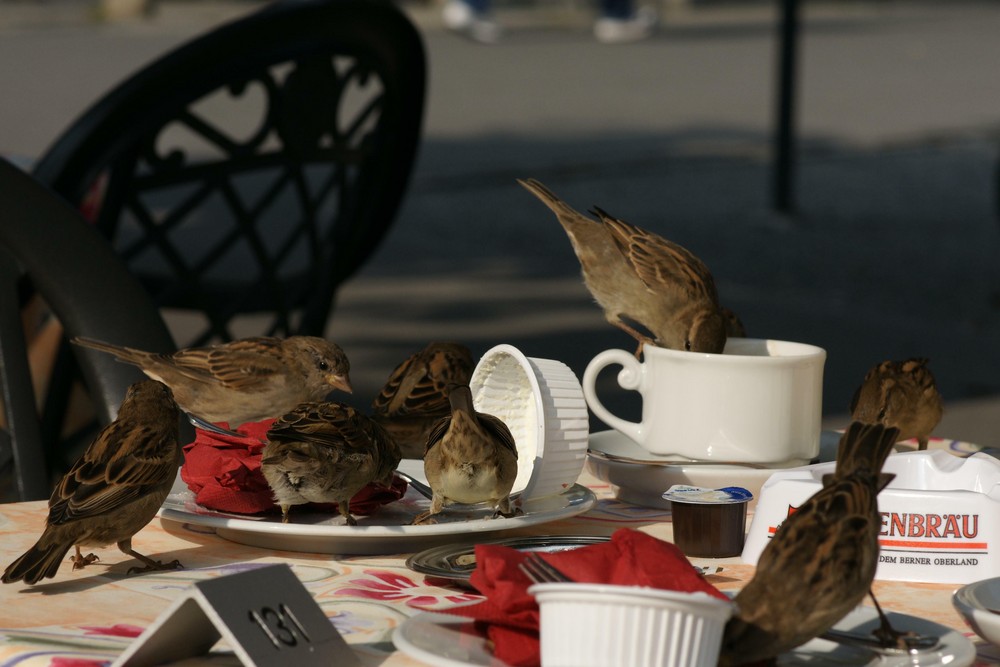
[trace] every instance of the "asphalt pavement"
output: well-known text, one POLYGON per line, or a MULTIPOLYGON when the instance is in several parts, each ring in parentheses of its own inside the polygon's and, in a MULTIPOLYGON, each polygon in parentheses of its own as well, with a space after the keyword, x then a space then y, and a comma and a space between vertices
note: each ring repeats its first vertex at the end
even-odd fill
MULTIPOLYGON (((502 43, 482 46, 442 30, 437 4, 404 4, 425 37, 430 75, 424 136, 411 187, 395 226, 374 259, 342 290, 327 333, 352 356, 357 403, 366 403, 397 362, 432 339, 462 340, 478 354, 499 343, 514 344, 530 356, 560 359, 581 375, 589 359, 604 348, 632 348, 632 340, 606 323, 580 281, 577 260, 554 216, 514 181, 536 177, 581 211, 594 205, 683 244, 702 258, 715 276, 722 301, 741 314, 751 336, 811 342, 828 350, 823 399, 828 426, 842 426, 848 401, 868 367, 884 359, 927 356, 946 401, 946 415, 936 434, 1000 447, 1000 228, 997 215, 997 163, 1000 144, 1000 7, 997 3, 870 1, 804 4, 800 47, 794 211, 780 214, 772 206, 777 10, 772 2, 660 4, 664 24, 652 39, 632 45, 602 46, 591 38, 592 6, 577 2, 496 2, 497 19, 508 27, 502 43)), ((147 15, 114 22, 95 22, 90 5, 76 0, 0 0, 0 152, 30 160, 92 100, 124 75, 195 33, 257 7, 257 3, 163 0, 147 15)), ((635 412, 635 401, 624 398, 622 410, 635 412)))

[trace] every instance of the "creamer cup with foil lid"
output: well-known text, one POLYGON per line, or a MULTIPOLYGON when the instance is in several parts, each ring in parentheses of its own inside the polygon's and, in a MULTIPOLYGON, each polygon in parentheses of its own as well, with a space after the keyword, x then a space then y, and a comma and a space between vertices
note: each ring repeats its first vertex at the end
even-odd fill
POLYGON ((663 498, 671 502, 674 543, 688 556, 714 558, 738 556, 743 549, 746 525, 747 504, 753 497, 747 489, 735 486, 712 489, 683 485, 673 485, 663 494, 663 498))

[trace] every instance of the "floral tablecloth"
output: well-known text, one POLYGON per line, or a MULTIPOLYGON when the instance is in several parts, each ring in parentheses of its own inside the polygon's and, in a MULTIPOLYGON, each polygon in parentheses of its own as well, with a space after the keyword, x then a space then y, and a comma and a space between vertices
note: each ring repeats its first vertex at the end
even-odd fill
MULTIPOLYGON (((57 667, 86 667, 109 664, 145 627, 154 621, 193 582, 275 563, 287 563, 365 664, 398 667, 422 664, 394 650, 391 631, 408 617, 422 610, 440 611, 478 598, 468 589, 438 586, 405 566, 406 555, 344 557, 267 550, 226 541, 205 528, 156 519, 135 537, 132 544, 139 551, 159 559, 180 559, 184 570, 125 576, 133 562, 113 548, 98 551, 102 561, 80 572, 64 566, 55 579, 29 587, 19 583, 0 586, 0 667, 38 665, 57 667)), ((614 498, 613 490, 585 472, 579 481, 593 489, 599 500, 593 509, 577 517, 513 531, 506 535, 609 535, 620 527, 632 527, 669 540, 672 534, 669 511, 629 505, 614 498)), ((885 609, 919 616, 974 636, 949 602, 954 585, 876 582, 875 590, 885 609)), ((5 566, 29 547, 38 536, 47 510, 44 501, 0 505, 0 564, 5 566)), ((723 569, 710 580, 723 590, 741 587, 754 570, 735 559, 696 562, 722 565, 723 569)), ((1000 663, 1000 652, 981 641, 977 645, 982 663, 1000 663)), ((196 662, 214 664, 240 664, 229 654, 196 662)))

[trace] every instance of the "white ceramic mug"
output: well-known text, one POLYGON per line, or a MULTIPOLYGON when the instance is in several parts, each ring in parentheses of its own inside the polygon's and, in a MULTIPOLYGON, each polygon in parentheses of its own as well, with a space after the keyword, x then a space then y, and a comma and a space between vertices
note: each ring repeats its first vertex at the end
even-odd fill
POLYGON ((730 338, 722 354, 696 353, 644 345, 642 363, 630 352, 612 349, 600 353, 587 365, 582 384, 587 403, 597 417, 655 455, 708 461, 753 463, 788 466, 804 464, 818 455, 822 413, 822 381, 826 352, 822 348, 801 343, 774 340, 730 338), (642 397, 642 422, 632 422, 615 416, 599 400, 595 385, 600 370, 610 365, 621 365, 617 383, 624 389, 638 391, 642 397))

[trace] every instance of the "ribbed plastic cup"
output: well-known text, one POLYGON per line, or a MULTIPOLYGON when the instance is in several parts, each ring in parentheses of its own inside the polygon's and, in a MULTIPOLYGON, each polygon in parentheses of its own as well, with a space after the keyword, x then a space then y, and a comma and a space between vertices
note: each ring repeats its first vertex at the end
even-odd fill
POLYGON ((588 410, 579 381, 571 369, 560 361, 526 356, 514 346, 503 344, 490 349, 482 356, 473 373, 470 383, 475 407, 478 411, 494 415, 505 422, 514 437, 519 456, 519 471, 512 492, 522 491, 525 499, 562 494, 576 482, 586 461, 589 432, 588 410))
POLYGON ((716 667, 720 650, 723 630, 733 611, 732 603, 701 592, 689 593, 639 587, 573 583, 547 583, 533 585, 527 590, 537 598, 540 608, 541 663, 543 667, 716 667))

